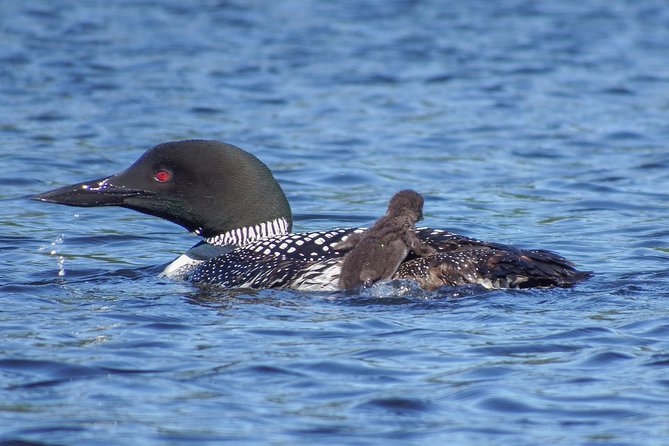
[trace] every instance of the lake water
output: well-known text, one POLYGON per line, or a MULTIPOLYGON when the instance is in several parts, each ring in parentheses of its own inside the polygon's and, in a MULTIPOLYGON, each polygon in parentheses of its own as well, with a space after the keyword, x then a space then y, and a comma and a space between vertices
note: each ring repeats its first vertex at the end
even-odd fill
POLYGON ((0 444, 270 445, 669 445, 669 8, 660 0, 476 1, 219 1, 135 0, 27 2, 4 0, 0 12, 0 200, 0 444), (120 171, 156 142, 187 138, 216 138, 252 151, 272 168, 293 206, 296 231, 368 224, 380 215, 393 192, 408 187, 425 194, 425 224, 496 242, 557 251, 596 275, 572 289, 483 292, 469 288, 400 294, 384 284, 360 295, 269 290, 208 290, 158 277, 161 267, 197 241, 176 225, 120 208, 76 209, 28 201, 34 193, 120 171))

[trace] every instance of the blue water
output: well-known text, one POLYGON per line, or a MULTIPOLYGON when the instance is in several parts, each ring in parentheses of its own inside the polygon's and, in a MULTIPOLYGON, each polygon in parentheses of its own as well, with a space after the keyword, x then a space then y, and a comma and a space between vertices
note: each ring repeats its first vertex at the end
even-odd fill
POLYGON ((0 444, 37 444, 308 445, 665 445, 669 443, 669 10, 661 0, 477 1, 207 1, 147 0, 26 2, 6 0, 0 11, 0 263, 0 444), (403 293, 383 284, 360 296, 288 291, 207 290, 157 277, 161 267, 197 241, 178 226, 124 209, 75 209, 29 201, 30 194, 120 171, 156 142, 193 137, 224 140, 253 152, 270 166, 291 200, 298 231, 368 224, 381 214, 392 192, 408 186, 426 195, 424 224, 491 241, 556 250, 596 276, 572 289, 483 292, 472 288, 403 293))

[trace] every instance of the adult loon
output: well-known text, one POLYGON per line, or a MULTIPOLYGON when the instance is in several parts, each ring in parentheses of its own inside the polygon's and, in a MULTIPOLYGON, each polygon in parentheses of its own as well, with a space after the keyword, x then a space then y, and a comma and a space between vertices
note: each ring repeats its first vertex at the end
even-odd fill
MULTIPOLYGON (((307 290, 336 290, 344 252, 334 247, 362 229, 350 228, 292 234, 292 214, 286 196, 268 168, 255 156, 235 146, 212 140, 187 140, 162 143, 149 149, 130 167, 115 175, 63 187, 32 197, 40 201, 81 207, 120 206, 170 220, 204 239, 165 268, 164 275, 230 288, 289 288, 307 290)), ((427 257, 408 256, 399 267, 393 278, 414 279, 423 288, 431 290, 446 285, 480 284, 487 288, 570 287, 590 274, 576 270, 571 262, 556 254, 545 250, 526 250, 477 240, 442 230, 418 228, 415 235, 438 253, 427 257)))

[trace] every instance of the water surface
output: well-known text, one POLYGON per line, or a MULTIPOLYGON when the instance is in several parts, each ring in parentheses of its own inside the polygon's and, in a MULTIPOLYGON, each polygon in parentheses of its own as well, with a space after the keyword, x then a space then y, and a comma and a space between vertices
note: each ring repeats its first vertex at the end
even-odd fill
POLYGON ((669 437, 669 251, 667 221, 669 214, 669 11, 661 1, 470 2, 408 1, 329 2, 156 1, 4 2, 0 16, 0 159, 4 168, 0 176, 0 441, 40 444, 150 444, 533 445, 664 445, 669 437), (294 209, 296 231, 368 224, 380 215, 394 191, 409 187, 426 195, 424 224, 487 240, 556 250, 596 276, 572 289, 485 292, 477 288, 445 289, 432 293, 381 285, 362 295, 205 289, 157 277, 161 267, 197 241, 175 225, 123 209, 72 209, 27 200, 40 191, 120 171, 156 142, 183 138, 213 138, 239 145, 266 161, 282 184, 294 209))

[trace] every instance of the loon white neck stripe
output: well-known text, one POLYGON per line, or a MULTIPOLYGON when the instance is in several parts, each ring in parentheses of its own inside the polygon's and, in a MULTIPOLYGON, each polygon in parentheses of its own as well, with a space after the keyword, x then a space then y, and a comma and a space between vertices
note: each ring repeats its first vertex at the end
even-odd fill
POLYGON ((204 239, 207 243, 218 246, 229 245, 237 245, 241 246, 266 237, 277 235, 286 234, 288 230, 288 224, 285 218, 278 218, 271 221, 265 222, 252 226, 237 228, 215 236, 204 239))

